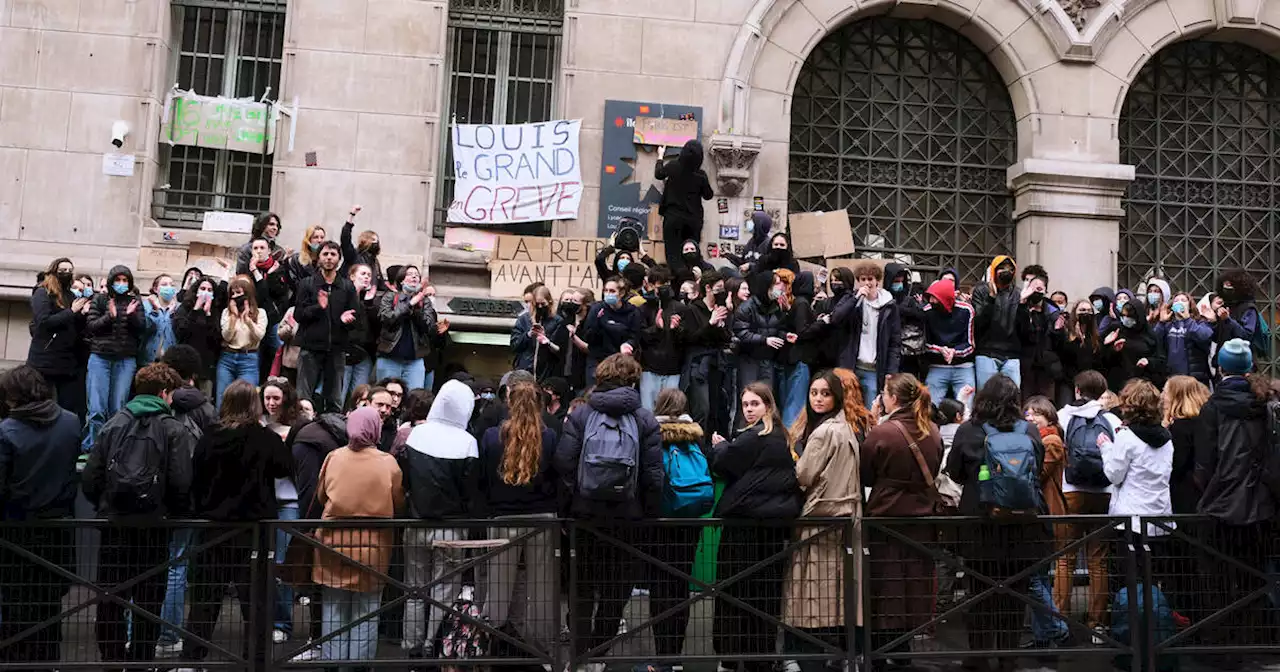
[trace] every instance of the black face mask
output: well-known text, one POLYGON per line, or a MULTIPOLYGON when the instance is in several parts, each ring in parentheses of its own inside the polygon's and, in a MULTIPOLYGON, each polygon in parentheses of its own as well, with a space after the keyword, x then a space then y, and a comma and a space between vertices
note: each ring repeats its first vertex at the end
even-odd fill
POLYGON ((1034 303, 1039 303, 1043 301, 1045 297, 1045 293, 1036 291, 1032 293, 1029 297, 1029 302, 1034 303))
POLYGON ((574 302, 562 302, 559 306, 559 312, 561 316, 570 317, 576 315, 579 311, 580 305, 574 302))
POLYGON ((381 252, 380 243, 376 242, 368 247, 366 251, 369 255, 376 256, 381 252))
POLYGON ((73 274, 69 272, 58 272, 55 277, 64 288, 71 286, 73 279, 73 274))
POLYGON ((540 319, 544 319, 550 315, 551 311, 550 306, 546 305, 542 305, 536 307, 536 312, 540 319))
POLYGON ((727 301, 728 292, 726 290, 722 290, 713 293, 713 297, 715 305, 720 306, 725 306, 727 301))
POLYGON ((692 265, 696 263, 699 259, 698 253, 694 252, 686 252, 688 253, 683 253, 682 258, 687 264, 692 265))
POLYGON ((838 297, 844 294, 847 290, 846 286, 842 283, 832 283, 830 287, 833 296, 838 297))
POLYGON ((1080 325, 1084 325, 1088 326, 1094 323, 1094 314, 1077 314, 1077 320, 1080 325))
POLYGON ((234 298, 233 300, 236 304, 238 308, 244 308, 247 303, 247 296, 242 295, 234 298))
POLYGON ((1011 284, 1014 276, 1013 272, 1005 270, 997 272, 996 277, 997 283, 1001 285, 1007 285, 1011 284))
POLYGON ((673 296, 672 289, 668 286, 664 286, 657 289, 656 296, 658 300, 663 303, 666 303, 672 300, 673 296))

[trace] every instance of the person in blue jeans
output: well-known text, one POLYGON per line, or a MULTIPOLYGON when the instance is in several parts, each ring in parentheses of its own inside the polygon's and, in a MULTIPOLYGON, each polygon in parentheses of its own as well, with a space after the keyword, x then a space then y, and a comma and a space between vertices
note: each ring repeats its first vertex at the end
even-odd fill
POLYGON ((350 393, 361 385, 371 384, 374 371, 374 358, 377 334, 371 334, 372 321, 376 316, 379 307, 375 301, 377 289, 374 285, 373 269, 367 264, 360 263, 349 266, 348 277, 355 290, 357 298, 349 331, 349 336, 345 349, 345 363, 341 396, 345 400, 350 393))
POLYGON ((86 385, 88 416, 88 429, 83 442, 83 449, 86 453, 91 449, 102 426, 128 401, 132 383, 137 367, 137 355, 146 331, 146 317, 134 281, 133 273, 127 266, 119 265, 112 268, 107 277, 107 290, 93 298, 86 322, 90 354, 87 368, 86 385))
POLYGON ((1026 303, 1034 291, 1031 285, 1019 290, 1016 284, 1017 265, 1010 256, 1000 255, 995 257, 989 266, 985 282, 978 284, 972 292, 971 299, 974 315, 976 358, 975 363, 977 388, 982 389, 988 380, 998 375, 1005 375, 1021 388, 1021 364, 1025 327, 1029 322, 1026 303))
POLYGON ((959 399, 961 390, 967 387, 976 387, 974 368, 974 327, 973 310, 969 303, 957 299, 955 284, 951 279, 943 279, 933 283, 925 293, 926 304, 924 310, 925 340, 929 365, 926 383, 935 402, 948 398, 959 399))
POLYGON ((143 303, 147 325, 145 341, 138 355, 139 366, 145 366, 159 359, 165 350, 174 345, 177 341, 173 321, 175 311, 179 304, 176 298, 178 289, 172 277, 163 273, 153 281, 151 295, 143 303))
POLYGON ((378 314, 381 324, 377 347, 376 379, 399 378, 405 380, 409 390, 428 388, 424 358, 430 354, 432 337, 437 331, 437 314, 427 294, 428 288, 423 284, 420 270, 416 266, 408 265, 399 268, 388 281, 393 291, 384 292, 380 300, 378 314))
POLYGON ((872 407, 888 375, 900 372, 902 347, 902 332, 898 305, 889 291, 883 288, 884 270, 873 261, 862 261, 854 269, 838 268, 832 272, 832 285, 844 288, 826 321, 838 330, 844 343, 838 355, 839 367, 854 371, 858 378, 866 407, 872 407))
POLYGON ((221 314, 222 351, 217 368, 216 379, 217 383, 215 404, 219 409, 224 391, 236 380, 244 380, 256 386, 259 382, 259 346, 266 333, 268 320, 266 311, 260 308, 257 304, 253 281, 246 276, 237 276, 230 284, 228 291, 228 304, 221 314))

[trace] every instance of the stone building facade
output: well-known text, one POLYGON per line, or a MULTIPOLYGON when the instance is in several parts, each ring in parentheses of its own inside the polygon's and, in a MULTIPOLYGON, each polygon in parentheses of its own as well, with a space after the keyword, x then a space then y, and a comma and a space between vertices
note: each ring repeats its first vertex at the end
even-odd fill
POLYGON ((1276 289, 1280 148, 1272 129, 1280 122, 1280 0, 452 0, 0 0, 0 315, 6 322, 0 360, 25 358, 29 295, 36 271, 64 254, 95 276, 116 263, 137 264, 140 247, 229 241, 183 227, 182 219, 207 208, 278 211, 290 242, 311 224, 327 224, 334 235, 354 202, 365 206, 361 224, 380 231, 384 249, 427 260, 443 297, 464 299, 454 320, 460 332, 474 333, 472 356, 489 370, 501 369, 500 337, 511 321, 489 307, 483 255, 442 248, 437 237, 449 181, 444 145, 449 121, 504 122, 580 119, 584 196, 578 220, 555 221, 543 231, 556 236, 597 236, 606 99, 698 107, 715 191, 729 200, 729 216, 708 206, 703 241, 713 241, 760 196, 769 211, 848 209, 860 254, 909 257, 924 275, 954 265, 975 281, 991 255, 1004 252, 1048 268, 1054 286, 1078 298, 1099 285, 1130 285, 1157 271, 1181 287, 1204 291, 1220 269, 1242 265, 1258 272, 1267 297, 1276 289), (245 157, 167 147, 160 136, 166 95, 175 84, 299 104, 292 151, 281 143, 272 157, 245 157), (104 175, 103 153, 134 154, 133 176, 104 175), (116 120, 132 129, 119 151, 109 145, 116 120))

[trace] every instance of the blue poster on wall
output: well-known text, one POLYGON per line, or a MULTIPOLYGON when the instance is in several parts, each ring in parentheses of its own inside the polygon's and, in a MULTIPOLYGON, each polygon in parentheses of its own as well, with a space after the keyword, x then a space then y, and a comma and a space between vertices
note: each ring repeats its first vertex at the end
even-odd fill
MULTIPOLYGON (((597 236, 608 237, 616 230, 624 217, 638 220, 641 230, 645 230, 650 204, 659 202, 661 197, 653 175, 640 176, 635 173, 639 149, 634 141, 636 117, 671 119, 691 118, 697 122, 699 138, 702 133, 702 111, 701 107, 642 102, 606 100, 605 104, 600 189, 600 201, 597 236), (642 185, 648 186, 642 194, 642 185)), ((678 154, 680 147, 674 146, 667 149, 667 157, 672 158, 678 154)))

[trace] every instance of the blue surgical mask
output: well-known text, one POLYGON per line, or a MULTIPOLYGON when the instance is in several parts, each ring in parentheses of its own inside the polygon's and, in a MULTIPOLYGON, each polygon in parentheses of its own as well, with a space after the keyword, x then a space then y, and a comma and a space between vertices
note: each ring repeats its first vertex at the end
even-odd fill
POLYGON ((1105 305, 1104 301, 1098 299, 1092 300, 1092 305, 1096 313, 1102 313, 1104 309, 1105 305))
POLYGON ((745 222, 744 226, 746 233, 751 234, 754 230, 754 220, 749 219, 745 222))
POLYGON ((616 294, 605 294, 604 299, 605 303, 610 306, 616 306, 619 302, 619 296, 616 294))
POLYGON ((320 249, 323 243, 308 243, 308 247, 311 253, 317 253, 320 249))
POLYGON ((421 288, 419 284, 411 283, 404 283, 401 287, 402 292, 408 294, 416 294, 421 288))
POLYGON ((781 297, 783 293, 781 289, 774 287, 769 292, 769 297, 776 301, 781 297))
POLYGON ((1173 312, 1180 314, 1185 314, 1188 308, 1186 302, 1181 301, 1177 301, 1172 304, 1172 308, 1173 312))
POLYGON ((899 282, 895 282, 890 285, 891 292, 896 293, 901 293, 904 288, 904 283, 899 282))
POLYGON ((129 283, 117 282, 112 284, 112 290, 116 293, 122 295, 128 293, 130 287, 129 283))
POLYGON ((1147 295, 1147 301, 1150 306, 1158 306, 1162 302, 1163 298, 1162 294, 1159 292, 1149 292, 1147 295))
POLYGON ((80 295, 84 298, 92 298, 94 294, 94 290, 90 287, 85 287, 80 290, 80 295))
POLYGON ((1133 328, 1137 323, 1136 319, 1128 316, 1123 316, 1120 320, 1121 324, 1126 328, 1133 328))
POLYGON ((617 268, 619 272, 624 271, 629 264, 631 263, 629 259, 624 258, 617 261, 617 268))
POLYGON ((205 290, 203 291, 198 291, 196 296, 200 299, 211 299, 213 295, 213 292, 205 290))
POLYGON ((480 399, 490 401, 496 399, 496 394, 492 392, 484 392, 479 395, 480 399))
POLYGON ((167 286, 158 288, 158 294, 163 301, 172 301, 177 293, 177 288, 172 286, 167 286))

